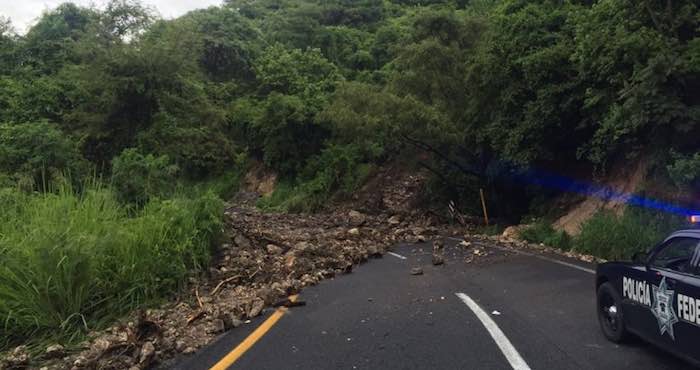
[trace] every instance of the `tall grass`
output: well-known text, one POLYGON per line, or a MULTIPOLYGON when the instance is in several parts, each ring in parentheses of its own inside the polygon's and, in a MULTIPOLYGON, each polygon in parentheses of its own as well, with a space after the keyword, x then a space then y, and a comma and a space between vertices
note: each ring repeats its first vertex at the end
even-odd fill
POLYGON ((608 259, 629 259, 635 252, 647 250, 661 241, 671 232, 680 228, 684 227, 684 221, 682 217, 647 210, 628 208, 621 218, 610 212, 600 212, 582 225, 581 233, 574 240, 574 250, 608 259))
POLYGON ((207 264, 210 258, 212 242, 221 228, 222 201, 210 193, 194 199, 186 198, 150 202, 135 215, 118 202, 110 189, 94 185, 86 186, 79 195, 67 186, 50 193, 28 194, 11 189, 0 189, 0 348, 33 338, 59 337, 65 340, 75 339, 87 330, 91 330, 135 308, 164 297, 181 288, 189 274, 207 264))
POLYGON ((629 207, 621 217, 609 211, 602 211, 596 214, 581 226, 581 234, 571 237, 563 231, 556 231, 549 222, 543 221, 536 222, 531 226, 521 231, 520 235, 524 240, 534 243, 541 243, 564 250, 572 250, 606 259, 629 259, 635 252, 648 250, 661 241, 673 231, 686 226, 683 217, 655 211, 629 207))

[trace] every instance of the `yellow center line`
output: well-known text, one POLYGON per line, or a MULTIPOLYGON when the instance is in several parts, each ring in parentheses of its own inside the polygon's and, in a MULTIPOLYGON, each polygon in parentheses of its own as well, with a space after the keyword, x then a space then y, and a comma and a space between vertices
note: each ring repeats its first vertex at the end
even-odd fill
MULTIPOLYGON (((288 309, 287 307, 279 307, 273 314, 254 331, 242 342, 210 369, 211 370, 226 370, 232 365, 244 354, 274 326, 282 317, 288 309)), ((292 302, 296 301, 297 295, 289 296, 289 300, 292 302)))

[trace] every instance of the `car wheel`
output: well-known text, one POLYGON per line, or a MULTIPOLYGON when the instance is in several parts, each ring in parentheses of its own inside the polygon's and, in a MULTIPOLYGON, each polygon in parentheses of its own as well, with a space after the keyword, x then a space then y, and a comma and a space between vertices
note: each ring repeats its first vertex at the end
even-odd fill
POLYGON ((622 299, 611 283, 607 282, 599 286, 597 293, 597 305, 598 317, 601 328, 606 338, 611 341, 618 343, 623 341, 627 336, 627 332, 624 324, 624 320, 622 308, 622 299))

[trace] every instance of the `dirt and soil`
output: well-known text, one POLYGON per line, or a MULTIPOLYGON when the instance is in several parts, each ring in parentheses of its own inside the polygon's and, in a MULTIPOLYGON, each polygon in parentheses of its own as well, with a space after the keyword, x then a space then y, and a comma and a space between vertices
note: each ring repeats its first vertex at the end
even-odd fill
POLYGON ((582 201, 576 202, 570 210, 552 224, 555 229, 564 231, 571 235, 578 235, 583 224, 601 210, 611 211, 618 215, 622 214, 627 205, 627 201, 629 196, 639 189, 646 178, 649 167, 647 160, 640 160, 633 167, 626 161, 617 164, 608 176, 600 182, 600 190, 587 197, 582 201))

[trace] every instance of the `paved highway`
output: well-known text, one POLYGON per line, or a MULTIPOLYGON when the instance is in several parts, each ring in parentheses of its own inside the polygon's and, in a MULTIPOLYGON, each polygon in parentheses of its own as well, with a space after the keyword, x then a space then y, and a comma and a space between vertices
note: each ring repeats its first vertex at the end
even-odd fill
POLYGON ((356 268, 354 272, 306 289, 298 296, 307 306, 271 311, 249 324, 225 334, 215 343, 191 356, 178 359, 169 368, 194 370, 217 369, 576 369, 682 369, 691 368, 677 359, 638 340, 622 346, 609 343, 601 334, 596 320, 593 266, 555 256, 516 253, 486 245, 476 245, 469 249, 461 248, 453 239, 446 247, 446 265, 432 266, 429 245, 398 245, 392 253, 356 268), (466 264, 475 247, 484 250, 490 254, 466 264), (412 276, 409 271, 416 266, 423 266, 424 275, 412 276))

